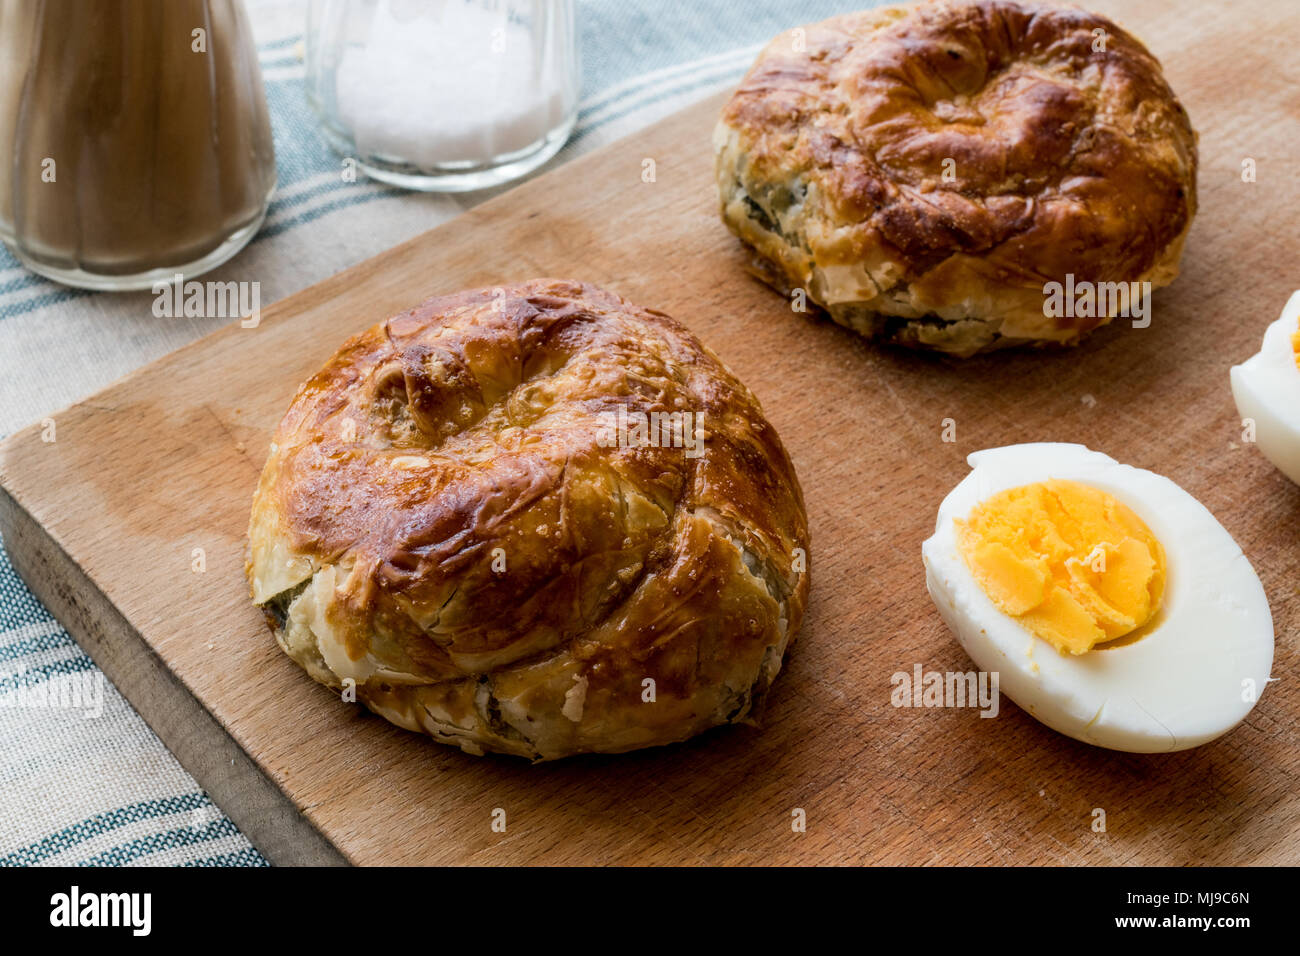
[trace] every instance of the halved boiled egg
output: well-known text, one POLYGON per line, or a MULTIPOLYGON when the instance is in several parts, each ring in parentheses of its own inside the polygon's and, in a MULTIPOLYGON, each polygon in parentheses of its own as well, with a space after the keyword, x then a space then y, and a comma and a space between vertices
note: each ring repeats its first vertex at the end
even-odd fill
POLYGON ((1255 437, 1260 450, 1270 462, 1294 482, 1300 483, 1300 292, 1296 292, 1285 305, 1280 318, 1266 330, 1260 352, 1231 370, 1230 377, 1233 394, 1240 416, 1254 422, 1255 437))
POLYGON ((940 504, 935 534, 922 545, 928 588, 941 615, 980 670, 999 673, 999 689, 1037 719, 1061 733, 1098 746, 1139 753, 1175 751, 1203 744, 1225 733, 1244 718, 1266 686, 1273 658, 1274 631, 1269 605, 1257 575, 1235 541, 1204 506, 1168 478, 1128 466, 1078 444, 1035 443, 979 451, 967 458, 972 470, 940 504))

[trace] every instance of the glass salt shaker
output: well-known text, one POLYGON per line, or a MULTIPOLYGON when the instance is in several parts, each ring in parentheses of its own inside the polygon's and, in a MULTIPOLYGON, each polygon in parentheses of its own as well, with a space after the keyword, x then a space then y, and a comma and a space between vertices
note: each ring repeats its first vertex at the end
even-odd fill
POLYGON ((311 0, 307 38, 307 90, 327 141, 342 157, 351 158, 371 177, 410 189, 455 192, 485 188, 513 180, 540 166, 561 148, 575 124, 579 92, 579 67, 573 0, 311 0))

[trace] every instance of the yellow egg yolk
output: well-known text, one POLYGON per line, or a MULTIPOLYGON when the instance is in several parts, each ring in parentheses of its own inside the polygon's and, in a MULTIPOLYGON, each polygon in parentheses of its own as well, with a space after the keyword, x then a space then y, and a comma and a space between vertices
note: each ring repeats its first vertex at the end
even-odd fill
POLYGON ((1097 645, 1133 633, 1154 618, 1160 607, 1166 576, 1164 552, 1158 540, 1137 514, 1107 493, 1073 481, 1051 480, 999 492, 976 507, 965 521, 956 520, 958 546, 975 579, 996 606, 1063 654, 1084 654, 1097 645))
POLYGON ((1291 341, 1296 361, 1297 367, 1300 368, 1300 329, 1297 329, 1297 331, 1292 333, 1291 337, 1291 341))

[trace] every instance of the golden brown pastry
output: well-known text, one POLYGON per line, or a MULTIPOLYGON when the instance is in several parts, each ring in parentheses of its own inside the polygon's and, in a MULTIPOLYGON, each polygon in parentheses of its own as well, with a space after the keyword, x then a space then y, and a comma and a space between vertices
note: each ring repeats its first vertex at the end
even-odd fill
POLYGON ((1153 289, 1172 282, 1196 206, 1196 137, 1185 111, 1163 78, 1160 65, 1140 42, 1100 15, 1040 3, 987 0, 898 6, 845 15, 782 34, 763 51, 724 110, 715 133, 716 169, 725 223, 754 252, 753 270, 787 295, 800 288, 838 322, 872 338, 963 355, 1026 342, 1070 343, 1114 317, 1115 307, 1098 316, 1045 316, 1045 286, 1051 282, 1150 282, 1153 289))
POLYGON ((282 648, 317 680, 334 688, 355 687, 356 699, 396 724, 473 752, 498 751, 544 760, 581 752, 617 752, 682 740, 718 724, 752 720, 798 630, 807 598, 807 527, 801 492, 790 460, 755 398, 692 334, 670 318, 578 281, 539 279, 516 286, 437 297, 353 337, 297 394, 275 435, 252 507, 248 569, 254 601, 263 608, 282 648))

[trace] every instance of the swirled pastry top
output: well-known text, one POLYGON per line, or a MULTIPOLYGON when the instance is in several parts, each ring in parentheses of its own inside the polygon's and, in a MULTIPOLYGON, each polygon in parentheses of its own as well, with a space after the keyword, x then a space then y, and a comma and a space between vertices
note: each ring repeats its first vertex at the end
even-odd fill
POLYGON ((1043 285, 1069 274, 1082 281, 1172 280, 1181 243, 1195 210, 1196 134, 1155 59, 1140 42, 1106 18, 1077 9, 1010 0, 942 1, 844 15, 778 36, 762 53, 724 110, 718 132, 724 215, 733 229, 759 250, 778 285, 807 285, 821 304, 859 303, 870 311, 907 318, 1010 320, 1003 333, 1013 338, 1065 338, 1107 319, 1066 319, 1059 328, 1042 327, 1043 285), (742 190, 750 212, 725 208, 742 190))
POLYGON ((670 318, 583 283, 538 279, 522 285, 438 297, 355 336, 299 391, 275 435, 254 501, 248 570, 255 602, 265 607, 283 647, 316 678, 335 687, 351 677, 362 702, 396 722, 472 750, 494 749, 543 759, 586 750, 614 751, 682 739, 715 724, 746 717, 774 676, 805 604, 807 531, 801 495, 791 463, 754 397, 697 339, 670 318))

